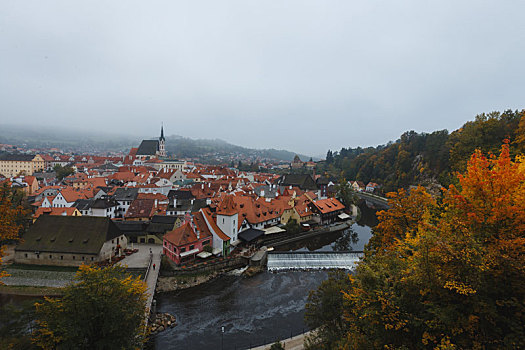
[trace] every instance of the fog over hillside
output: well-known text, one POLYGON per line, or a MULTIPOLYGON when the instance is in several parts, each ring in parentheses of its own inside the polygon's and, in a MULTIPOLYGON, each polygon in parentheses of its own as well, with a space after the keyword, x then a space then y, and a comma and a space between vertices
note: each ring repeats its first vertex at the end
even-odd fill
MULTIPOLYGON (((56 147, 68 152, 95 152, 99 153, 112 152, 127 152, 132 147, 137 147, 143 139, 153 139, 159 136, 151 135, 126 135, 113 132, 102 129, 98 132, 71 130, 63 127, 25 127, 3 124, 0 127, 0 143, 4 143, 33 148, 49 148, 56 147)), ((291 161, 296 153, 285 150, 267 149, 252 149, 232 144, 220 139, 193 139, 177 135, 167 135, 166 146, 169 154, 176 157, 198 157, 210 153, 217 153, 218 155, 237 154, 258 158, 291 161)), ((311 156, 305 155, 300 155, 302 160, 308 160, 311 156)))

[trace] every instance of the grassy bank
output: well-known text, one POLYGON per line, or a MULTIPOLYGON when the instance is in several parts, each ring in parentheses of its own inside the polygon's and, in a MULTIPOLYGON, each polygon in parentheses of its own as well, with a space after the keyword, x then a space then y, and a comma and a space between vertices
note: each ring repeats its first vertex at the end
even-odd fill
POLYGON ((16 286, 0 285, 0 294, 9 295, 14 295, 33 296, 37 297, 42 296, 58 296, 62 295, 62 288, 50 287, 28 286, 16 286))

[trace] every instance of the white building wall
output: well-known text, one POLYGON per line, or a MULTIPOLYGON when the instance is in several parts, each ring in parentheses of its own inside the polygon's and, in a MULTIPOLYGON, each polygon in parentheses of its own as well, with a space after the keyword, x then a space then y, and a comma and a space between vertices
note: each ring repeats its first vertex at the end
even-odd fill
POLYGON ((219 215, 217 215, 217 226, 226 234, 230 237, 232 241, 236 241, 237 240, 238 230, 237 231, 238 223, 238 215, 237 213, 231 216, 219 215))
POLYGON ((119 244, 122 250, 127 248, 127 239, 125 235, 121 235, 121 236, 105 242, 102 247, 100 253, 100 257, 102 260, 107 259, 111 256, 115 254, 116 248, 119 244))

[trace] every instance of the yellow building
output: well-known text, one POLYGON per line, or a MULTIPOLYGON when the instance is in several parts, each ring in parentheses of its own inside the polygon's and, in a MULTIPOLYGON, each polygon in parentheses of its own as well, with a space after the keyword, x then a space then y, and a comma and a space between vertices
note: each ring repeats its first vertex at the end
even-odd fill
POLYGON ((0 156, 0 175, 10 178, 16 176, 20 174, 27 175, 31 175, 35 172, 41 171, 45 168, 44 159, 40 155, 12 154, 5 154, 0 156))

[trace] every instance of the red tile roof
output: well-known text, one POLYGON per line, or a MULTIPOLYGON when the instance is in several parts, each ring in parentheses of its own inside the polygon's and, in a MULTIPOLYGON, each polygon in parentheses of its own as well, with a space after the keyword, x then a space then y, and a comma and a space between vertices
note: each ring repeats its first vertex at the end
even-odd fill
POLYGON ((328 199, 318 200, 313 202, 315 206, 322 214, 330 213, 331 212, 344 209, 345 207, 341 202, 334 198, 326 198, 328 199))
POLYGON ((222 215, 230 216, 234 215, 239 212, 238 211, 232 195, 227 195, 222 201, 218 207, 217 210, 217 214, 222 215))
POLYGON ((198 241, 197 235, 195 233, 189 221, 187 223, 173 230, 168 232, 164 235, 163 239, 169 242, 175 246, 181 246, 198 241))
POLYGON ((207 224, 208 222, 212 229, 217 235, 221 240, 226 241, 230 240, 230 237, 223 232, 217 225, 215 219, 209 209, 210 208, 205 208, 200 210, 203 214, 204 219, 205 217, 207 224))

